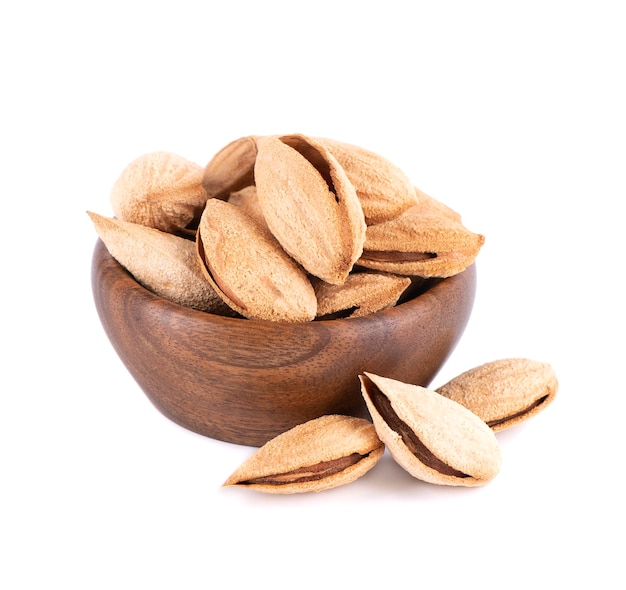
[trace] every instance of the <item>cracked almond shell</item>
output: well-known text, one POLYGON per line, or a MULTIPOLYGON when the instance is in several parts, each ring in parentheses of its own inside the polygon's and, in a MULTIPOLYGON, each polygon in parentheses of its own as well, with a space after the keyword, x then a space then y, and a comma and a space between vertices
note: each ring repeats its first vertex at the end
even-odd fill
POLYGON ((317 319, 337 316, 344 317, 358 317, 367 315, 394 306, 402 294, 411 284, 411 278, 386 273, 364 272, 354 272, 349 274, 345 281, 342 285, 334 285, 320 281, 314 287, 318 303, 317 308, 317 319))
POLYGON ((550 364, 522 358, 512 358, 493 361, 471 369, 454 378, 436 390, 440 394, 465 406, 487 423, 495 432, 500 431, 526 420, 542 411, 554 400, 558 387, 558 382, 554 371, 550 364))
POLYGON ((202 174, 202 184, 208 198, 215 198, 226 200, 230 192, 235 192, 254 184, 254 168, 257 152, 255 137, 251 136, 246 136, 233 141, 226 145, 218 152, 213 157, 206 165, 202 174))
POLYGON ((254 171, 258 197, 262 212, 269 228, 288 254, 313 275, 331 284, 341 284, 345 279, 362 252, 365 235, 365 222, 362 208, 354 188, 343 169, 327 148, 313 139, 297 134, 292 135, 259 137, 256 142, 258 151, 254 171))
POLYGON ((125 168, 112 187, 110 200, 114 215, 118 219, 147 226, 170 233, 175 233, 184 229, 198 219, 208 197, 202 185, 203 168, 181 156, 168 152, 152 152, 136 159, 125 168))
POLYGON ((378 437, 372 423, 365 419, 339 415, 326 415, 299 425, 272 439, 262 446, 229 477, 223 485, 251 488, 261 492, 277 494, 290 494, 322 491, 350 483, 367 473, 378 462, 384 451, 384 446, 378 437))
POLYGON ((421 205, 416 205, 390 221, 368 226, 362 255, 357 262, 358 266, 397 274, 414 275, 426 278, 449 277, 463 271, 474 262, 485 240, 483 235, 472 232, 448 215, 433 212, 431 208, 424 209, 421 205))
POLYGON ((274 321, 309 321, 315 318, 317 303, 313 287, 306 273, 284 250, 268 230, 238 206, 218 199, 210 199, 207 203, 199 224, 196 240, 197 252, 207 279, 216 291, 231 308, 246 318, 274 321))
POLYGON ((377 223, 391 219, 417 203, 418 199, 411 182, 407 175, 397 166, 385 158, 373 152, 358 146, 326 138, 315 138, 319 143, 326 146, 342 167, 355 189, 360 201, 367 225, 377 223))
POLYGON ((395 461, 414 477, 432 484, 472 487, 486 484, 498 474, 501 463, 500 448, 494 433, 481 419, 465 407, 426 388, 371 374, 366 373, 359 376, 364 398, 379 437, 385 444, 395 461))

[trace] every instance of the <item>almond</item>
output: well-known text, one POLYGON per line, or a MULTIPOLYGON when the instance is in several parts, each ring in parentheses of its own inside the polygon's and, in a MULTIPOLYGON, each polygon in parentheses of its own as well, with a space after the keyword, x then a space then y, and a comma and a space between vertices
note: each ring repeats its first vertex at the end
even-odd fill
POLYGON ((243 210, 235 205, 218 199, 209 199, 201 218, 196 239, 198 252, 206 277, 218 293, 230 307, 247 318, 275 321, 311 321, 316 315, 317 303, 312 285, 305 271, 287 254, 269 231, 243 210))
POLYGON ((365 235, 365 222, 362 209, 354 188, 332 154, 322 145, 302 135, 259 137, 257 141, 258 152, 255 167, 255 179, 260 206, 268 226, 287 253, 313 275, 331 284, 341 284, 345 279, 362 252, 365 235))
POLYGON ((202 185, 202 167, 176 154, 168 152, 153 152, 142 156, 130 163, 123 171, 112 187, 110 199, 114 214, 117 219, 143 225, 171 233, 175 233, 184 229, 198 219, 207 199, 207 195, 202 185))
POLYGON ((231 309, 225 304, 206 279, 196 255, 196 246, 193 241, 142 225, 102 216, 92 212, 88 212, 98 234, 112 256, 142 285, 159 296, 184 306, 221 315, 233 315, 231 309))
POLYGON ((288 494, 323 491, 353 482, 374 467, 384 452, 384 445, 377 436, 373 425, 365 419, 339 415, 326 415, 299 425, 274 438, 261 447, 230 476, 223 485, 249 488, 262 492, 277 494, 288 494))
POLYGON ((436 390, 440 394, 461 404, 479 416, 495 431, 500 431, 526 420, 542 411, 554 400, 558 387, 558 383, 554 370, 549 364, 523 358, 511 358, 489 362, 464 372, 436 390))

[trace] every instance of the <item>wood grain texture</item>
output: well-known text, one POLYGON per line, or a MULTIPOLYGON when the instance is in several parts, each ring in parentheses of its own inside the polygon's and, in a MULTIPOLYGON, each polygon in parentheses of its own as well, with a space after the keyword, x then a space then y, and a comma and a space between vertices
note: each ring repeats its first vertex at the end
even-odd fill
POLYGON ((158 297, 141 286, 110 255, 98 239, 92 261, 92 287, 95 305, 106 334, 123 363, 147 396, 160 412, 179 425, 206 436, 231 443, 258 446, 295 425, 326 414, 344 414, 369 417, 361 394, 358 375, 367 372, 425 386, 429 384, 455 347, 465 328, 473 306, 476 284, 475 266, 451 278, 433 282, 426 292, 393 308, 363 317, 299 323, 270 322, 218 316, 184 307, 158 297))

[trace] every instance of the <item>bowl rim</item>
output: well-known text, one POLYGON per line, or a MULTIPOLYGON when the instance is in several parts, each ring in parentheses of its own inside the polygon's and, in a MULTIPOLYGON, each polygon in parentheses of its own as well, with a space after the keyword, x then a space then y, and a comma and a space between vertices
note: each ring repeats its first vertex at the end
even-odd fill
MULTIPOLYGON (((143 285, 121 264, 111 255, 103 241, 99 237, 95 244, 92 259, 92 286, 95 294, 99 285, 98 277, 102 272, 101 266, 105 267, 105 272, 114 273, 116 278, 126 284, 126 288, 135 290, 134 295, 149 304, 155 304, 165 307, 169 313, 185 316, 187 320, 196 319, 200 321, 218 322, 233 326, 248 325, 275 327, 289 327, 322 325, 326 327, 334 325, 343 324, 348 321, 353 323, 376 320, 387 317, 392 318, 402 315, 407 311, 422 307, 426 308, 431 301, 438 299, 440 291, 453 286, 460 281, 466 282, 473 292, 468 294, 473 305, 476 287, 476 263, 474 262, 463 271, 449 277, 425 278, 423 287, 418 287, 409 297, 393 306, 363 316, 317 319, 305 322, 291 322, 284 320, 268 320, 249 318, 238 316, 233 317, 200 310, 180 304, 155 293, 143 285)), ((413 284, 406 289, 411 290, 413 284)))

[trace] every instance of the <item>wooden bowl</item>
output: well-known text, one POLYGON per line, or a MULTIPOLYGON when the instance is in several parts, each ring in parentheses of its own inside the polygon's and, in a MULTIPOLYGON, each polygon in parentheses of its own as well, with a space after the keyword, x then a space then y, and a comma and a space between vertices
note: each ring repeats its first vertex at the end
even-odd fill
POLYGON ((160 412, 176 423, 190 430, 215 439, 238 444, 258 446, 297 424, 331 413, 368 417, 361 393, 358 375, 366 371, 411 383, 427 386, 451 353, 465 329, 474 302, 476 275, 474 265, 460 274, 444 280, 426 281, 415 296, 393 308, 363 317, 298 323, 270 322, 218 316, 180 306, 157 296, 137 283, 128 272, 111 257, 102 242, 97 240, 92 262, 92 286, 95 303, 102 325, 115 350, 140 387, 160 412))

